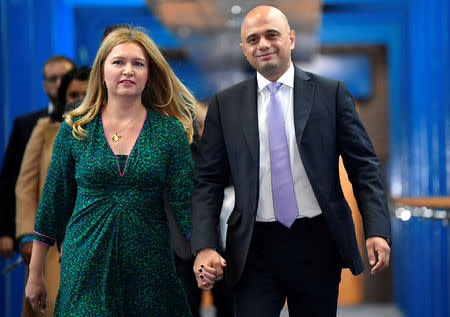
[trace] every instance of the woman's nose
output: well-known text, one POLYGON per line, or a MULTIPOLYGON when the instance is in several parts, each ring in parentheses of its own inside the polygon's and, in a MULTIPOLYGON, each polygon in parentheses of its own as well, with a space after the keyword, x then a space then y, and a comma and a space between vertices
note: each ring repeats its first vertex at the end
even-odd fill
POLYGON ((124 70, 124 73, 127 74, 131 74, 133 73, 133 69, 131 63, 126 63, 124 70))

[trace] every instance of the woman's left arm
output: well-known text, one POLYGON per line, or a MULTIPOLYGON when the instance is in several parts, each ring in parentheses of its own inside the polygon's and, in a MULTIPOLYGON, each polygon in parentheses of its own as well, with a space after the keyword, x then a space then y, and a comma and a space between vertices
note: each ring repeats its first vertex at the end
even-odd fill
POLYGON ((191 218, 191 194, 193 187, 193 162, 191 152, 187 138, 181 123, 177 122, 171 134, 169 134, 171 148, 169 153, 166 184, 167 184, 167 196, 170 207, 173 212, 180 231, 187 241, 190 242, 191 218))

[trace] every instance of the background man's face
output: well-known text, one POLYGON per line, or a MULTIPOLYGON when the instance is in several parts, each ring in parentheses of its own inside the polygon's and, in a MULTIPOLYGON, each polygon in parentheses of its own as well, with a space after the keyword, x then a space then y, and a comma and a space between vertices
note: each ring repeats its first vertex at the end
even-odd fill
POLYGON ((57 62, 52 62, 48 64, 44 67, 44 81, 43 85, 45 91, 51 100, 55 100, 57 98, 57 94, 62 78, 68 71, 72 69, 72 65, 66 61, 55 61, 57 62))

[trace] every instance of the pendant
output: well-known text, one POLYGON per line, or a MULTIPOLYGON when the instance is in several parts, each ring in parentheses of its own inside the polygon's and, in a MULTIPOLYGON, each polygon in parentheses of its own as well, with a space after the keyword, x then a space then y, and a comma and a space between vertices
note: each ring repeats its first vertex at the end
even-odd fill
POLYGON ((116 132, 114 135, 113 133, 112 140, 114 142, 120 141, 119 140, 121 137, 120 133, 116 132))

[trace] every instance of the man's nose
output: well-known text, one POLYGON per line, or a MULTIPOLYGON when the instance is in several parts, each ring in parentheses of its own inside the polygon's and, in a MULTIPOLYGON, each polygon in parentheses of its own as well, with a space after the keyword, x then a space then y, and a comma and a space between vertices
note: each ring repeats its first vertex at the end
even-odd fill
POLYGON ((263 37, 261 37, 258 44, 259 44, 258 48, 261 49, 265 49, 269 47, 269 41, 263 37))

